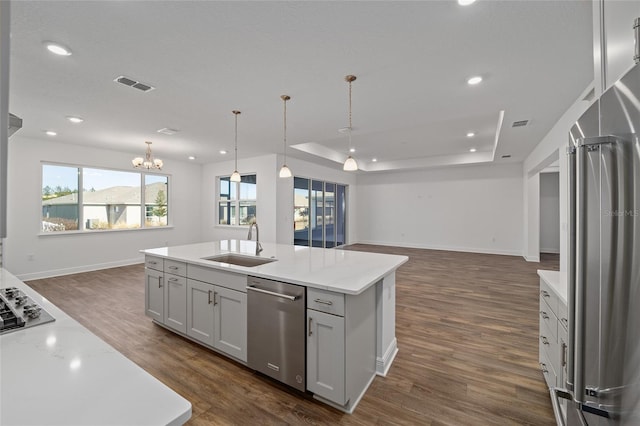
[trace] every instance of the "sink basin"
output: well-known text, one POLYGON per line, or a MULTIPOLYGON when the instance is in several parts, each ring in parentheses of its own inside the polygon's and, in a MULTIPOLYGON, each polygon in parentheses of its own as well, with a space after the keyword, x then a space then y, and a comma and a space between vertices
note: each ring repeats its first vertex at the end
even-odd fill
POLYGON ((226 263, 246 267, 253 267, 276 261, 278 259, 254 257, 232 254, 224 254, 215 256, 202 258, 203 260, 207 260, 226 263))

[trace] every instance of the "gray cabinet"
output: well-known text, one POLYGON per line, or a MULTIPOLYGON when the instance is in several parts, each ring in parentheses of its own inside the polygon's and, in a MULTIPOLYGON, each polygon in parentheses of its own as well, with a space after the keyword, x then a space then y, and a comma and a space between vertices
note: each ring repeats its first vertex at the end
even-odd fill
POLYGON ((307 314, 307 322, 308 326, 307 335, 307 389, 315 394, 341 405, 346 404, 345 393, 345 326, 344 317, 308 309, 307 314))
POLYGON ((187 263, 186 272, 187 276, 186 285, 186 335, 239 360, 246 362, 247 358, 247 311, 246 288, 247 276, 213 269, 187 263))
POLYGON ((164 277, 161 271, 150 269, 145 269, 145 314, 151 318, 159 322, 164 322, 164 277))
POLYGON ((539 319, 539 358, 540 366, 545 378, 548 388, 559 387, 565 387, 566 373, 567 339, 567 310, 566 303, 557 293, 554 287, 541 278, 540 282, 539 319))
POLYGON ((348 412, 352 412, 376 374, 376 310, 375 287, 373 286, 358 295, 349 295, 311 288, 307 288, 307 390, 313 392, 315 398, 348 412))

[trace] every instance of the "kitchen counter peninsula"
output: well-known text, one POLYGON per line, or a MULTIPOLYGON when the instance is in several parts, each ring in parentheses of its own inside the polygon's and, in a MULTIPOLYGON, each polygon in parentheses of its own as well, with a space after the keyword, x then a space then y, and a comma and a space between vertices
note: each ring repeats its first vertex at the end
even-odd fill
MULTIPOLYGON (((238 240, 222 240, 178 246, 141 250, 145 255, 145 314, 158 324, 257 370, 251 357, 263 351, 260 344, 252 346, 247 327, 259 315, 266 315, 264 305, 257 300, 256 292, 294 301, 300 298, 280 294, 268 287, 266 291, 254 288, 256 280, 265 279, 274 286, 291 284, 305 287, 302 313, 289 323, 302 326, 300 339, 306 339, 306 371, 294 376, 299 388, 313 393, 315 398, 346 412, 353 411, 376 375, 386 375, 398 351, 395 333, 395 271, 409 259, 405 256, 361 252, 337 248, 327 249, 262 242, 263 251, 256 253, 256 241, 238 240)), ((267 370, 289 371, 288 367, 266 362, 267 370)))
POLYGON ((24 425, 183 425, 191 416, 191 404, 186 400, 117 351, 6 270, 0 268, 0 288, 16 287, 53 316, 56 321, 6 333, 0 336, 0 425, 24 425))

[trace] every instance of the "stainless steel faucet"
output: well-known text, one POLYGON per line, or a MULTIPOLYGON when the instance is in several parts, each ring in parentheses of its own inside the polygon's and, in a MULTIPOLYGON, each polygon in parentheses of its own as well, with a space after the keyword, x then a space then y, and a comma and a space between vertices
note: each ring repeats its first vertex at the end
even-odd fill
POLYGON ((250 240, 252 239, 252 230, 253 226, 255 226, 256 232, 256 255, 258 255, 263 249, 259 241, 259 229, 258 225, 256 221, 254 221, 250 223, 249 228, 247 239, 250 240))

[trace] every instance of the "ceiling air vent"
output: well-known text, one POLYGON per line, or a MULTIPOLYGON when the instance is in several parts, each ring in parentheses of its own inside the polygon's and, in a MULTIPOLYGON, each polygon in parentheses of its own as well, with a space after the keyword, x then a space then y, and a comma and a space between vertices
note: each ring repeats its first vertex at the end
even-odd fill
POLYGON ((147 92, 154 89, 154 87, 149 85, 124 76, 120 76, 113 80, 115 81, 122 84, 127 86, 135 88, 144 92, 147 92))
POLYGON ((517 121, 513 122, 512 127, 522 127, 527 125, 528 124, 528 120, 520 120, 522 121, 517 121))
POLYGON ((500 157, 504 159, 508 158, 511 158, 511 155, 507 154, 508 155, 503 155, 500 157))

